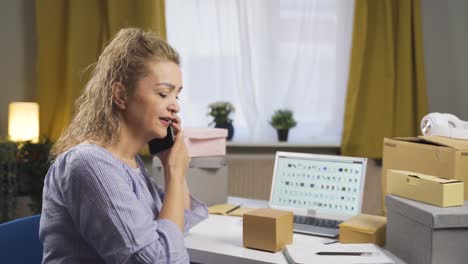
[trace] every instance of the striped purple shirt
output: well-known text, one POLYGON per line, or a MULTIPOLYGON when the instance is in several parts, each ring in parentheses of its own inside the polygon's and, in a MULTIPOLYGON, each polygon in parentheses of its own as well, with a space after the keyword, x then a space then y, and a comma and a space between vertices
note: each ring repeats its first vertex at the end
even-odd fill
MULTIPOLYGON (((91 144, 80 144, 59 156, 50 168, 44 182, 43 205, 39 234, 44 247, 43 263, 189 263, 188 253, 184 245, 184 235, 175 223, 166 219, 157 219, 164 199, 164 193, 152 180, 141 159, 137 159, 139 168, 135 169, 120 161, 104 148, 91 144)), ((191 197, 191 211, 185 210, 185 233, 192 227, 206 218, 208 214, 206 205, 191 197)))

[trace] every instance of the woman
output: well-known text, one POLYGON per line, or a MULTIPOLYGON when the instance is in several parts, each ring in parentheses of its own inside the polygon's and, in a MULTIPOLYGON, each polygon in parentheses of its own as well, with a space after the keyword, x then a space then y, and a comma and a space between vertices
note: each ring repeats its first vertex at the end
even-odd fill
POLYGON ((44 184, 43 207, 40 228, 40 237, 44 246, 43 263, 189 263, 188 255, 184 246, 183 233, 207 217, 207 206, 190 196, 185 176, 190 161, 184 144, 179 116, 178 95, 182 89, 179 56, 175 50, 152 34, 138 29, 122 29, 100 55, 91 77, 77 103, 77 112, 71 123, 54 146, 51 155, 55 160, 48 172, 44 184), (159 156, 164 166, 165 176, 165 187, 164 192, 154 184, 137 153, 150 139, 166 137, 168 125, 173 127, 176 134, 173 147, 159 156))

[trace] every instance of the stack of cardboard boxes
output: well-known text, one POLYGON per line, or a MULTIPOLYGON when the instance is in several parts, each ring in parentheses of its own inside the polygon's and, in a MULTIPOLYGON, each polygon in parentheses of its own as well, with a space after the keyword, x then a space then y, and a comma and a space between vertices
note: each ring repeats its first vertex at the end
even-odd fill
MULTIPOLYGON (((226 202, 228 194, 228 170, 226 158, 226 138, 228 133, 226 129, 210 128, 184 128, 184 140, 191 160, 186 178, 190 191, 193 196, 209 205, 217 204, 226 202), (208 192, 207 186, 214 186, 208 192)), ((163 167, 158 157, 154 157, 152 165, 156 183, 160 186, 164 186, 163 167)))
POLYGON ((468 200, 468 190, 463 188, 463 183, 468 180, 468 141, 439 137, 419 137, 415 138, 384 138, 382 181, 382 195, 394 194, 399 196, 389 195, 382 199, 387 218, 387 235, 386 248, 391 252, 409 263, 468 263, 468 205, 463 201, 468 200))

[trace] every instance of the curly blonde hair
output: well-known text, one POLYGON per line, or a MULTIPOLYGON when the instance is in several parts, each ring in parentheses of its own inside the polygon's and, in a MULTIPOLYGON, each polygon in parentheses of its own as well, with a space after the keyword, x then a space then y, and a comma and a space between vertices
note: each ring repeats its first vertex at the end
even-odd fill
POLYGON ((180 66, 180 59, 178 53, 166 42, 156 37, 153 33, 134 28, 127 28, 119 31, 114 38, 103 51, 93 69, 91 76, 82 93, 75 103, 75 116, 68 127, 53 146, 50 154, 52 159, 85 140, 110 144, 115 142, 120 131, 119 114, 112 100, 112 85, 117 82, 123 83, 127 95, 132 95, 138 80, 147 74, 146 64, 150 61, 163 62, 170 61, 180 66))

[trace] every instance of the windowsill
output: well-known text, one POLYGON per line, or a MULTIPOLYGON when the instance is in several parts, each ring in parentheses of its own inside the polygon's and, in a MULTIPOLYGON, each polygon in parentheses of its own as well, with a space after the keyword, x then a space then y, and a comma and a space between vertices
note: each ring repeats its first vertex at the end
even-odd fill
POLYGON ((322 143, 314 144, 307 143, 285 142, 261 142, 257 143, 253 142, 236 142, 228 141, 227 143, 227 147, 230 148, 266 148, 277 147, 281 148, 285 147, 292 148, 340 148, 340 146, 331 144, 322 143))
MULTIPOLYGON (((311 153, 319 154, 340 155, 340 147, 332 144, 319 143, 317 144, 290 142, 236 142, 228 141, 226 147, 226 154, 270 154, 274 155, 278 151, 287 151, 292 152, 311 153)), ((140 155, 144 162, 152 162, 152 158, 148 150, 145 152, 141 152, 140 155)))
POLYGON ((227 154, 274 154, 278 151, 284 151, 295 152, 325 154, 335 155, 340 154, 340 147, 332 144, 319 143, 319 144, 302 143, 294 142, 256 142, 258 143, 250 142, 233 142, 227 141, 227 154))

